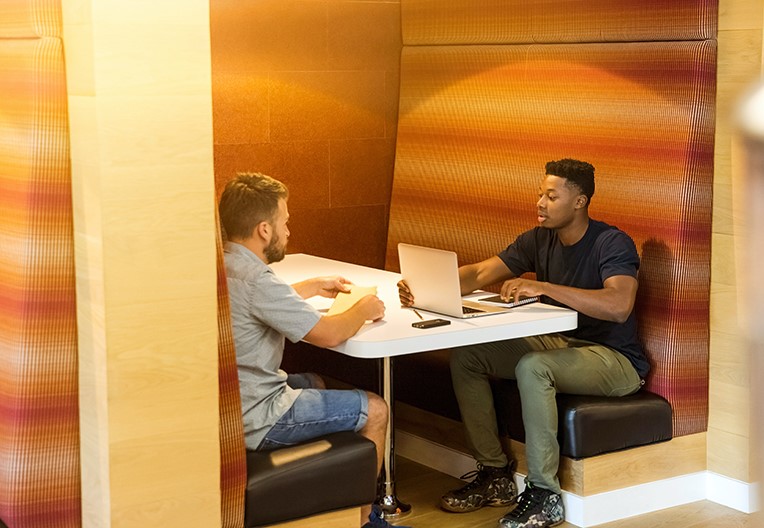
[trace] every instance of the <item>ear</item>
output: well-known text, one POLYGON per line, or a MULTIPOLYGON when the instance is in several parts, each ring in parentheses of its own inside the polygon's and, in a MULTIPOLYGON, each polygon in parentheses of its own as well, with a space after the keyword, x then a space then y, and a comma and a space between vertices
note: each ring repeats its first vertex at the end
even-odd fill
POLYGON ((264 240, 269 241, 272 233, 272 227, 267 221, 262 221, 255 227, 254 234, 264 240))
POLYGON ((588 199, 586 195, 581 194, 577 196, 575 207, 578 209, 585 208, 588 202, 588 199))

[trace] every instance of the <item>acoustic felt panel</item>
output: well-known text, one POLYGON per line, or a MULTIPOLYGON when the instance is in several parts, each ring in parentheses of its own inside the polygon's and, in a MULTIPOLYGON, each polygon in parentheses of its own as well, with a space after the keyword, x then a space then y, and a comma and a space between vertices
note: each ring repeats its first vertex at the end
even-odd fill
POLYGON ((606 0, 401 0, 403 39, 405 45, 489 44, 603 42, 700 40, 716 37, 718 0, 621 0, 617 2, 606 0))
POLYGON ((75 283, 66 86, 63 49, 57 38, 0 39, 0 224, 0 518, 11 527, 80 527, 80 481, 77 342, 75 283))
POLYGON ((456 250, 462 264, 481 260, 501 251, 517 234, 534 226, 537 191, 547 161, 568 157, 590 161, 596 168, 597 188, 590 211, 592 216, 620 227, 632 236, 642 256, 638 305, 642 338, 653 367, 647 388, 667 398, 673 406, 675 436, 706 430, 707 419, 709 290, 716 42, 710 41, 660 43, 405 47, 402 57, 400 112, 386 260, 388 269, 397 269, 397 242, 406 242, 456 250))

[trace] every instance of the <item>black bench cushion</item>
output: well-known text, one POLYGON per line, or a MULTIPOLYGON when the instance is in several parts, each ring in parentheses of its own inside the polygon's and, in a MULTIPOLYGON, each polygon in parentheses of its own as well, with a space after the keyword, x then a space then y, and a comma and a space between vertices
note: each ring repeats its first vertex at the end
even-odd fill
MULTIPOLYGON (((642 390, 635 395, 619 398, 614 398, 558 394, 559 436, 562 455, 573 458, 584 458, 604 453, 672 439, 672 408, 666 400, 657 394, 642 390)), ((399 356, 394 359, 394 380, 396 400, 433 413, 456 420, 460 420, 458 405, 452 388, 449 364, 450 350, 439 350, 430 352, 399 356)), ((351 358, 329 351, 311 350, 308 344, 299 349, 292 349, 293 371, 313 370, 350 383, 355 382, 368 390, 376 390, 377 365, 368 360, 351 358)), ((494 379, 492 383, 496 411, 500 433, 520 442, 526 441, 520 410, 520 400, 515 380, 494 379)))
POLYGON ((558 405, 559 433, 561 453, 572 458, 582 458, 672 439, 672 410, 670 404, 663 397, 647 391, 641 390, 635 394, 623 397, 613 398, 558 394, 557 399, 558 405))
POLYGON ((245 528, 265 525, 299 518, 317 513, 370 504, 374 501, 376 494, 376 452, 373 442, 353 432, 342 432, 328 435, 300 445, 271 451, 247 451, 247 483, 245 503, 245 528))

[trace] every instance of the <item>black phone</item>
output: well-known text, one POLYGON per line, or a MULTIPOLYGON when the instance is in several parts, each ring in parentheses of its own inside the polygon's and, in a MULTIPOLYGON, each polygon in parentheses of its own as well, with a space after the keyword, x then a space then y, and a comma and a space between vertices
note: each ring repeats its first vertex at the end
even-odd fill
POLYGON ((412 323, 412 327, 424 329, 442 326, 449 325, 451 324, 451 321, 443 319, 434 319, 430 320, 419 321, 412 323))

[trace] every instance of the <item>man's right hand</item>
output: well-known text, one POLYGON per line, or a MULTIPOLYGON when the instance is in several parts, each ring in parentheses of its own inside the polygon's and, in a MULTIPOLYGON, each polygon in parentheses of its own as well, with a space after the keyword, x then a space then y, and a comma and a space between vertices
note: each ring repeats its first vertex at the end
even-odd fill
POLYGON ((385 314, 385 307, 383 302, 375 295, 366 295, 359 300, 352 308, 359 310, 359 311, 366 321, 377 321, 383 318, 385 314))
POLYGON ((397 283, 401 305, 404 307, 408 307, 413 306, 414 302, 414 298, 407 284, 403 279, 397 283))

